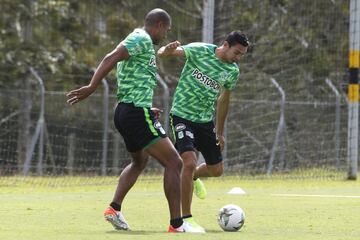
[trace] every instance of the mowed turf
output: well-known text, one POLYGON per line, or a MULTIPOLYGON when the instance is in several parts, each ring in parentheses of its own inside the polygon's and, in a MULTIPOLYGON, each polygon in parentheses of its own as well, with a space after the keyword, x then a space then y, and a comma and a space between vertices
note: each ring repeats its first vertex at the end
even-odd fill
POLYGON ((254 239, 360 239, 360 181, 349 181, 338 179, 296 179, 276 177, 270 178, 258 178, 254 177, 242 178, 229 176, 204 180, 208 191, 208 197, 204 200, 199 200, 194 195, 193 208, 193 214, 197 221, 207 230, 207 234, 172 234, 166 233, 169 222, 168 208, 162 189, 162 176, 143 176, 130 192, 123 204, 123 212, 133 231, 115 231, 110 224, 103 220, 103 211, 112 199, 117 180, 115 177, 100 178, 96 177, 28 178, 14 177, 0 178, 0 240, 24 239, 28 240, 77 239, 95 240, 107 239, 212 239, 217 240, 254 239), (220 207, 229 203, 238 204, 245 212, 246 218, 244 227, 238 232, 223 232, 217 224, 217 213, 220 207), (244 195, 230 195, 226 193, 233 187, 240 187, 248 194, 244 195))

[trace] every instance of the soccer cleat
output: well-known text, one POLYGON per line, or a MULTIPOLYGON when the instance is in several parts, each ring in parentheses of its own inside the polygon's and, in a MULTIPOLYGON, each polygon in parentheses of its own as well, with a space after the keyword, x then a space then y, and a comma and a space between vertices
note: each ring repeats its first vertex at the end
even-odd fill
POLYGON ((183 226, 181 226, 177 228, 175 228, 171 225, 169 225, 168 232, 171 233, 181 233, 185 232, 183 228, 181 227, 183 226))
POLYGON ((198 230, 199 232, 204 233, 205 233, 205 229, 202 227, 197 223, 196 222, 193 217, 189 217, 191 218, 187 218, 183 219, 183 221, 188 223, 188 225, 189 225, 193 228, 198 230))
POLYGON ((168 232, 171 233, 205 233, 205 231, 200 231, 200 230, 193 227, 188 223, 184 221, 182 225, 180 227, 176 228, 170 225, 168 229, 168 232))
POLYGON ((207 194, 207 192, 205 186, 202 181, 198 178, 194 181, 194 191, 196 196, 200 199, 205 199, 207 194))
POLYGON ((123 216, 120 211, 117 211, 112 208, 113 207, 108 207, 104 212, 104 216, 106 221, 110 222, 116 230, 130 230, 130 228, 128 224, 123 216))

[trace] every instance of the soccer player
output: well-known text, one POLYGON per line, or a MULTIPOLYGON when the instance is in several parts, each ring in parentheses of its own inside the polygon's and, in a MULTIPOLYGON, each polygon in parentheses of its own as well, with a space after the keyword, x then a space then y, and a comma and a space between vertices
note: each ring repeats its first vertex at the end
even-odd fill
POLYGON ((168 13, 161 9, 154 9, 146 15, 143 28, 137 28, 131 33, 112 51, 105 56, 97 68, 89 84, 78 89, 71 91, 67 94, 69 104, 73 105, 86 98, 94 92, 102 80, 117 63, 117 92, 118 104, 115 111, 114 122, 116 127, 124 139, 125 144, 132 157, 132 162, 121 172, 118 184, 112 201, 104 213, 104 217, 118 230, 128 230, 129 226, 121 212, 121 205, 127 193, 135 183, 138 177, 145 167, 147 163, 149 155, 157 159, 164 168, 164 189, 170 212, 170 221, 169 232, 197 232, 184 222, 181 216, 180 177, 182 166, 182 160, 156 117, 156 112, 151 111, 153 96, 153 89, 156 85, 156 57, 153 44, 159 44, 166 36, 171 27, 171 19, 168 13))
POLYGON ((159 57, 185 57, 186 61, 181 74, 178 85, 175 92, 171 113, 171 123, 176 140, 175 145, 183 160, 184 165, 182 173, 182 212, 184 221, 203 232, 206 231, 192 218, 191 208, 192 196, 194 189, 196 195, 202 199, 206 197, 206 189, 198 177, 217 177, 223 174, 223 165, 221 151, 223 150, 225 142, 224 134, 224 124, 228 112, 231 90, 234 88, 239 77, 239 70, 238 63, 240 59, 247 51, 249 44, 247 36, 243 33, 239 31, 233 31, 226 38, 223 44, 220 46, 204 43, 191 43, 184 46, 180 46, 180 42, 176 41, 161 47, 157 53, 159 57), (197 167, 197 151, 200 151, 204 157, 205 162, 197 167), (213 122, 216 101, 217 101, 216 120, 216 128, 213 122))

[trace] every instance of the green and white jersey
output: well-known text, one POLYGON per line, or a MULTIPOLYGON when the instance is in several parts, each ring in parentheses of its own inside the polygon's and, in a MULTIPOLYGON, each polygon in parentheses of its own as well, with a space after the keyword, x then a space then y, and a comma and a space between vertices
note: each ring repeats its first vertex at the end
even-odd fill
POLYGON ((181 47, 185 50, 186 62, 181 74, 178 85, 175 92, 171 113, 175 115, 193 122, 203 123, 212 121, 215 109, 215 103, 222 88, 230 90, 234 88, 239 77, 239 67, 234 63, 225 63, 215 56, 216 45, 203 43, 192 43, 181 47))
POLYGON ((122 42, 129 54, 131 58, 117 63, 117 97, 119 102, 132 103, 138 107, 151 107, 153 98, 153 90, 156 85, 156 61, 155 52, 151 38, 145 30, 137 28, 125 38, 122 42))

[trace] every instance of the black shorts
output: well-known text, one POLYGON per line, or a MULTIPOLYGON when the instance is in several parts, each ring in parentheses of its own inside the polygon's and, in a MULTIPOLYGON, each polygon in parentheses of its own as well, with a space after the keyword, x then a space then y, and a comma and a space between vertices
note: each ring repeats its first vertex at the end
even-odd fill
POLYGON ((207 165, 214 165, 218 163, 222 162, 222 157, 220 147, 217 143, 214 124, 212 121, 207 123, 196 123, 182 118, 174 115, 170 115, 170 120, 175 140, 175 146, 179 153, 181 154, 187 151, 193 151, 197 150, 201 152, 204 157, 205 161, 207 165))
POLYGON ((129 152, 135 152, 140 150, 145 149, 150 146, 154 143, 161 138, 167 137, 165 131, 162 127, 161 123, 155 117, 154 113, 148 108, 137 107, 132 103, 122 103, 122 102, 117 105, 115 112, 114 121, 116 127, 124 139, 126 147, 129 152))

